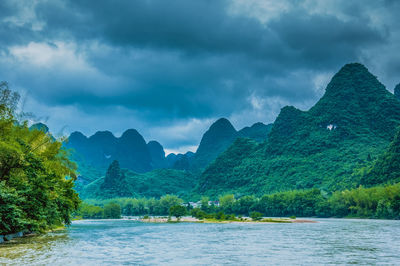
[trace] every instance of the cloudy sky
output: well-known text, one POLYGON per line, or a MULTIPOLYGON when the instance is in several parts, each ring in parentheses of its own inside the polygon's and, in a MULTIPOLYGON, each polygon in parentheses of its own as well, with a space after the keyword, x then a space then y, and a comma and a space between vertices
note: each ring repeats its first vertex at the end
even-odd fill
POLYGON ((77 130, 89 136, 98 130, 111 130, 117 137, 128 128, 136 128, 147 140, 157 139, 168 151, 183 151, 196 148, 204 131, 219 117, 228 117, 237 129, 259 121, 266 123, 273 122, 283 105, 292 105, 305 111, 320 98, 330 77, 348 62, 362 62, 392 91, 400 79, 400 1, 369 0, 320 0, 269 1, 265 0, 101 0, 0 0, 0 80, 8 81, 11 88, 20 92, 24 97, 23 110, 36 113, 37 120, 47 123, 52 131, 64 135, 77 130))

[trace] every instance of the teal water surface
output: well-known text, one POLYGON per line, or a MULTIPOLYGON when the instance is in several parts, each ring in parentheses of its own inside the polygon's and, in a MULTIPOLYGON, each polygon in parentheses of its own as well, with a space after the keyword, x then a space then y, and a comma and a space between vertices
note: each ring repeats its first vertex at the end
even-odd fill
POLYGON ((68 229, 39 236, 22 238, 0 245, 0 264, 11 265, 203 265, 285 265, 362 264, 383 264, 400 265, 400 221, 377 220, 323 219, 316 219, 319 223, 289 224, 208 224, 190 223, 168 224, 151 224, 128 220, 93 220, 75 221, 68 229))

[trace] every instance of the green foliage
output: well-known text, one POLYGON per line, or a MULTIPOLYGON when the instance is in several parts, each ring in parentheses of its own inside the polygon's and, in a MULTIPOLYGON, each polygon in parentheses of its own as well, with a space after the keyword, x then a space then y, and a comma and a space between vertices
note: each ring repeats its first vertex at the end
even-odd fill
POLYGON ((254 211, 250 213, 250 218, 255 221, 261 220, 261 219, 263 216, 263 214, 259 212, 255 211, 254 211))
POLYGON ((257 203, 253 208, 256 211, 263 212, 266 216, 279 217, 286 217, 294 215, 302 217, 307 217, 316 216, 320 214, 319 210, 321 202, 325 200, 321 193, 320 189, 313 189, 309 190, 299 190, 276 193, 262 196, 257 203))
POLYGON ((186 208, 184 206, 178 205, 173 205, 175 206, 171 206, 169 210, 169 215, 171 216, 175 216, 179 221, 180 217, 181 217, 185 215, 186 213, 186 208))
POLYGON ((91 205, 83 202, 80 206, 78 210, 75 212, 75 216, 81 217, 85 219, 100 219, 104 218, 104 210, 102 207, 98 206, 91 205))
MULTIPOLYGON (((355 189, 335 192, 329 195, 318 189, 300 190, 296 190, 276 193, 265 195, 259 198, 252 196, 246 196, 236 199, 231 195, 224 196, 220 207, 214 206, 206 211, 200 208, 194 208, 189 212, 192 216, 200 220, 205 219, 230 220, 236 219, 234 214, 241 216, 249 214, 256 219, 260 216, 277 217, 290 217, 293 219, 296 217, 352 217, 375 218, 400 219, 400 183, 392 185, 380 186, 369 188, 359 187, 355 189)), ((187 209, 182 205, 182 200, 175 196, 167 195, 158 200, 154 198, 142 198, 138 199, 132 198, 120 198, 109 200, 88 200, 88 203, 94 204, 101 207, 82 205, 77 216, 84 216, 83 214, 85 209, 100 208, 111 203, 118 204, 120 207, 123 215, 175 215, 171 212, 171 207, 180 206, 180 212, 187 209)), ((90 215, 86 215, 90 218, 99 218, 90 215)), ((203 201, 208 203, 208 198, 204 198, 203 201)), ((10 201, 17 200, 11 196, 10 201)))
POLYGON ((174 195, 166 195, 160 198, 160 208, 159 212, 165 214, 165 213, 169 213, 170 208, 174 206, 179 206, 182 202, 182 200, 176 196, 174 195))
POLYGON ((375 162, 359 171, 358 174, 361 175, 361 179, 360 184, 367 186, 371 186, 385 183, 389 182, 394 183, 400 181, 400 127, 389 147, 375 162))
POLYGON ((19 206, 21 201, 18 196, 15 190, 6 186, 3 180, 0 184, 0 233, 11 232, 17 232, 25 229, 26 223, 27 222, 24 218, 24 214, 19 206))
POLYGON ((210 207, 208 203, 210 199, 208 198, 210 197, 202 197, 200 202, 201 208, 200 206, 201 210, 202 210, 206 212, 210 212, 210 207))
POLYGON ((44 230, 50 227, 63 224, 69 224, 71 213, 78 208, 79 200, 78 196, 73 189, 76 166, 68 160, 68 154, 62 148, 61 141, 55 139, 50 135, 41 130, 29 129, 26 122, 18 120, 19 115, 15 112, 19 97, 10 91, 3 82, 0 86, 0 200, 1 206, 0 234, 14 232, 23 228, 30 231, 44 230))
POLYGON ((120 205, 122 215, 127 216, 137 216, 146 214, 151 215, 168 215, 169 211, 172 206, 181 205, 183 202, 183 200, 176 196, 167 194, 159 199, 151 198, 117 198, 101 200, 95 199, 89 199, 84 201, 88 204, 95 205, 100 207, 108 205, 110 203, 114 203, 120 205))
POLYGON ((121 218, 121 207, 119 204, 115 203, 109 203, 104 206, 104 215, 103 217, 107 219, 117 219, 121 218))
POLYGON ((200 220, 201 220, 207 217, 207 213, 203 210, 199 208, 195 208, 191 210, 191 216, 196 218, 200 220))
POLYGON ((196 181, 195 177, 190 173, 184 170, 164 169, 158 169, 142 174, 135 173, 127 169, 121 169, 118 178, 118 182, 111 183, 106 181, 107 178, 100 178, 80 188, 80 196, 85 199, 91 198, 94 199, 105 199, 119 197, 154 197, 159 198, 166 194, 174 194, 185 197, 193 187, 196 181))
POLYGON ((382 186, 367 188, 360 187, 356 189, 339 192, 335 192, 328 200, 328 205, 331 210, 331 215, 340 217, 347 216, 375 218, 400 219, 400 183, 392 185, 382 186))
POLYGON ((228 194, 230 195, 226 195, 219 198, 220 207, 227 213, 231 213, 233 210, 235 199, 233 194, 228 194))
POLYGON ((215 215, 215 219, 220 220, 225 220, 226 218, 226 216, 224 212, 222 211, 218 211, 215 215))

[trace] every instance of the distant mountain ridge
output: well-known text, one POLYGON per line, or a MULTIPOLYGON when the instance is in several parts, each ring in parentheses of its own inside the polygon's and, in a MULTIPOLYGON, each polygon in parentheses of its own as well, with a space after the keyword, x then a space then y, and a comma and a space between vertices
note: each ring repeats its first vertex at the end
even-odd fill
POLYGON ((210 127, 205 133, 202 138, 199 146, 193 158, 191 167, 195 169, 203 169, 223 152, 238 138, 250 138, 259 142, 265 141, 272 127, 272 124, 266 125, 260 122, 249 127, 245 127, 238 132, 233 126, 227 118, 220 118, 210 126, 210 127))
POLYGON ((125 168, 138 173, 144 173, 156 169, 169 168, 183 170, 199 171, 205 167, 221 153, 229 147, 237 137, 246 137, 253 138, 258 141, 262 141, 266 139, 272 125, 265 125, 261 123, 257 123, 250 127, 246 127, 238 132, 227 119, 221 118, 211 125, 209 129, 204 135, 196 153, 189 152, 185 154, 169 154, 166 158, 164 149, 161 144, 154 140, 147 143, 137 130, 133 129, 129 129, 124 132, 120 138, 116 137, 109 131, 98 131, 94 135, 87 137, 80 132, 72 132, 65 147, 74 149, 73 159, 81 165, 89 165, 99 169, 102 173, 114 159, 120 162, 121 168, 125 168))
POLYGON ((118 160, 121 166, 121 167, 130 169, 136 172, 146 172, 152 170, 152 159, 150 151, 143 137, 134 129, 128 129, 118 138, 108 131, 99 131, 89 137, 84 136, 81 132, 73 132, 70 136, 66 145, 69 148, 73 148, 75 152, 82 156, 86 162, 94 166, 102 169, 107 167, 113 160, 118 160))

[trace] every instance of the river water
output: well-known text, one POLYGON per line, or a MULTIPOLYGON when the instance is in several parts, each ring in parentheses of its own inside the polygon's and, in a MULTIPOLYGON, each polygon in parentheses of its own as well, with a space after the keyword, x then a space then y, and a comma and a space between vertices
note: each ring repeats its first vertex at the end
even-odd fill
POLYGON ((400 265, 400 221, 376 220, 324 219, 315 219, 319 223, 287 224, 208 224, 189 223, 167 224, 151 224, 125 220, 95 220, 75 221, 68 229, 39 236, 21 238, 0 245, 0 264, 5 265, 158 265, 220 265, 224 264, 239 265, 280 265, 345 264, 379 264, 400 265))

